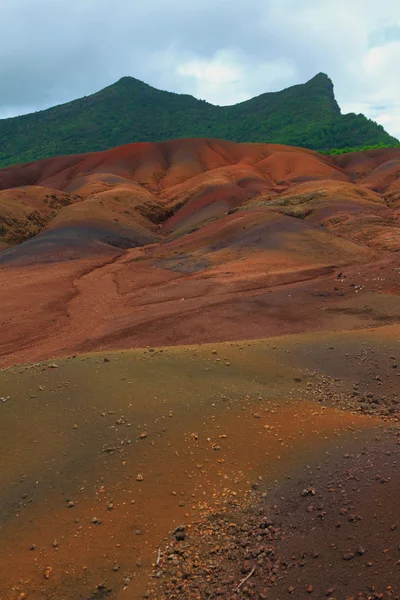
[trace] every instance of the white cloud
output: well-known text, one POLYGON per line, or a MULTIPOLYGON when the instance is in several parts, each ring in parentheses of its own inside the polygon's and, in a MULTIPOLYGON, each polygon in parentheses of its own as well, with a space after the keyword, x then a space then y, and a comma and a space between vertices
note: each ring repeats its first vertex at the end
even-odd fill
POLYGON ((352 76, 348 86, 348 99, 342 103, 344 110, 354 112, 362 112, 382 125, 395 136, 400 137, 400 80, 396 73, 400 60, 400 40, 396 40, 370 47, 358 62, 351 61, 347 67, 347 71, 352 76))
POLYGON ((263 62, 252 65, 247 64, 246 57, 235 51, 222 50, 217 52, 209 59, 194 59, 183 62, 176 69, 177 74, 183 78, 187 78, 186 87, 190 88, 192 94, 215 104, 222 105, 238 103, 247 99, 259 93, 258 81, 262 81, 264 87, 262 91, 276 91, 291 84, 295 68, 286 60, 276 60, 272 62, 263 62))
POLYGON ((231 57, 229 52, 222 50, 209 60, 205 59, 196 58, 184 62, 177 67, 176 71, 178 75, 184 79, 188 79, 189 86, 192 90, 193 95, 203 98, 214 104, 236 103, 246 99, 247 95, 243 85, 242 74, 242 70, 239 64, 231 57))

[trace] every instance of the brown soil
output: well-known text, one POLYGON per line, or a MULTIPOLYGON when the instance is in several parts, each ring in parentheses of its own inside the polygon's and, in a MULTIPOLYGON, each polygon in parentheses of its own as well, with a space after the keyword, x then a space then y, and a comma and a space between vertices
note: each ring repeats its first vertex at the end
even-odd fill
MULTIPOLYGON (((196 265, 207 258, 186 256, 178 259, 152 258, 158 247, 134 250, 113 258, 84 259, 61 263, 0 269, 0 282, 3 291, 0 299, 2 336, 0 347, 0 365, 40 360, 72 353, 92 350, 197 343, 255 338, 310 331, 359 329, 397 323, 400 315, 399 272, 395 258, 385 258, 359 266, 340 268, 307 265, 298 270, 278 268, 283 254, 277 255, 278 271, 267 272, 264 267, 270 253, 261 251, 246 261, 234 260, 226 267, 221 264, 196 272, 196 265)), ((290 260, 300 260, 301 248, 290 260)))
MULTIPOLYGON (((193 548, 196 548, 196 522, 223 507, 248 507, 251 484, 257 484, 257 491, 296 500, 298 493, 284 492, 288 475, 303 478, 305 466, 318 462, 338 480, 347 478, 349 459, 326 466, 326 451, 335 456, 358 453, 379 427, 384 440, 390 440, 389 430, 397 427, 399 408, 397 393, 398 326, 354 333, 320 334, 289 336, 266 341, 89 355, 3 370, 0 374, 2 395, 1 444, 1 499, 3 528, 0 555, 4 571, 0 597, 15 599, 24 594, 33 599, 61 597, 68 599, 98 597, 123 598, 127 587, 132 598, 140 598, 151 589, 154 597, 161 597, 156 584, 169 584, 163 573, 162 582, 148 577, 157 560, 158 547, 165 554, 164 537, 181 523, 193 531, 193 548), (353 390, 358 388, 361 397, 369 393, 380 403, 365 409, 354 399, 353 390), (46 567, 51 567, 49 579, 45 579, 46 567)), ((367 518, 357 525, 358 542, 363 545, 373 526, 367 518)), ((377 582, 386 577, 387 585, 399 582, 383 572, 377 582)), ((328 579, 313 577, 312 585, 324 585, 328 579)), ((377 454, 375 471, 386 473, 377 454)), ((365 588, 346 586, 349 595, 365 588)), ((323 486, 315 477, 304 485, 323 486)), ((257 507, 262 498, 250 498, 257 507)), ((234 571, 235 583, 241 573, 234 571)), ((221 579, 227 579, 221 566, 221 579)), ((319 540, 312 543, 317 551, 319 540)))
POLYGON ((346 437, 315 460, 310 460, 301 468, 286 471, 286 482, 277 487, 267 486, 261 481, 255 481, 243 509, 230 501, 198 520, 174 530, 153 571, 154 580, 145 596, 169 599, 236 598, 280 599, 292 596, 296 598, 400 598, 400 553, 398 529, 400 525, 397 505, 400 489, 398 462, 400 455, 400 432, 377 429, 346 437))
POLYGON ((178 140, 159 144, 135 144, 101 153, 52 159, 0 171, 0 389, 0 600, 49 600, 255 598, 396 598, 400 593, 400 565, 397 506, 399 494, 399 368, 400 314, 399 152, 383 150, 331 158, 296 148, 206 140, 178 140))

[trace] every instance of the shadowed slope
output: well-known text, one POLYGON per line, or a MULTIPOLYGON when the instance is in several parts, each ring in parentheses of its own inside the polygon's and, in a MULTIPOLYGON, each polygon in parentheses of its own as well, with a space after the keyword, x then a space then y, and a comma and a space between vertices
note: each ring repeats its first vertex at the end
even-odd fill
POLYGON ((54 219, 60 210, 80 200, 78 196, 39 186, 27 186, 13 189, 5 189, 0 191, 0 250, 23 242, 36 235, 54 219))
POLYGON ((22 194, 34 194, 43 206, 39 215, 40 226, 35 229, 41 236, 30 241, 28 245, 2 255, 0 261, 36 261, 42 252, 46 255, 45 260, 86 256, 92 251, 103 254, 110 247, 126 248, 151 243, 157 239, 158 226, 185 204, 184 212, 165 224, 164 232, 173 232, 177 225, 182 231, 182 219, 189 217, 192 225, 213 217, 222 216, 231 206, 237 206, 266 191, 275 191, 276 186, 284 182, 288 184, 300 177, 346 179, 346 175, 328 159, 308 151, 257 144, 236 144, 219 140, 178 140, 157 144, 135 144, 95 154, 52 159, 0 171, 0 187, 4 188, 0 196, 0 206, 7 208, 7 226, 3 234, 3 247, 9 246, 12 240, 21 241, 32 236, 32 228, 25 218, 25 231, 19 215, 23 207, 22 194), (46 210, 51 189, 64 192, 65 210, 46 210), (14 201, 15 215, 10 213, 10 197, 14 201), (13 194, 10 190, 17 187, 25 191, 13 194), (13 222, 16 231, 13 239, 13 222))

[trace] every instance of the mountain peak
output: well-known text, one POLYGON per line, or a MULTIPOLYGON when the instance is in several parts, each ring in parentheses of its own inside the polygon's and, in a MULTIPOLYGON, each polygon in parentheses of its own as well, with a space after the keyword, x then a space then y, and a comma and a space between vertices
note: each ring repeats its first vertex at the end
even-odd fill
POLYGON ((153 87, 141 80, 130 76, 123 76, 119 80, 103 89, 118 88, 134 87, 139 88, 146 88, 153 87))
POLYGON ((90 96, 33 114, 0 121, 0 166, 36 160, 53 156, 97 151, 138 141, 154 142, 182 138, 221 138, 232 141, 288 144, 317 150, 382 144, 391 145, 399 143, 380 126, 361 115, 342 115, 335 99, 332 80, 324 73, 319 73, 306 83, 292 86, 279 92, 270 92, 232 106, 215 106, 189 95, 163 91, 131 76, 124 76, 115 83, 90 96))
POLYGON ((144 85, 149 85, 147 84, 141 80, 138 79, 131 76, 123 76, 113 84, 112 85, 124 84, 128 83, 132 83, 144 85))
POLYGON ((333 83, 329 76, 326 73, 320 72, 316 74, 316 75, 306 82, 306 85, 313 82, 316 83, 330 83, 333 87, 333 83))
POLYGON ((309 88, 318 89, 328 94, 334 98, 334 86, 333 82, 327 74, 320 72, 313 77, 304 84, 304 88, 309 88))

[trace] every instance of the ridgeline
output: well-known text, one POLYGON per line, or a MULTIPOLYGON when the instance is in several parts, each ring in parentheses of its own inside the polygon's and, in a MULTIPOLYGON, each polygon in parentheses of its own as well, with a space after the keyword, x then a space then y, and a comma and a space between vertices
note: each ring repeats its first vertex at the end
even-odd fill
POLYGON ((192 96, 162 91, 132 77, 124 77, 114 84, 92 95, 36 113, 0 120, 0 167, 17 163, 30 162, 49 157, 103 150, 116 146, 139 141, 160 141, 177 138, 200 137, 221 138, 238 142, 254 142, 288 144, 326 152, 348 148, 361 148, 367 146, 397 146, 400 142, 385 131, 382 126, 360 114, 342 114, 334 96, 333 84, 327 75, 320 73, 306 83, 288 88, 279 92, 267 93, 232 106, 215 106, 192 96))

